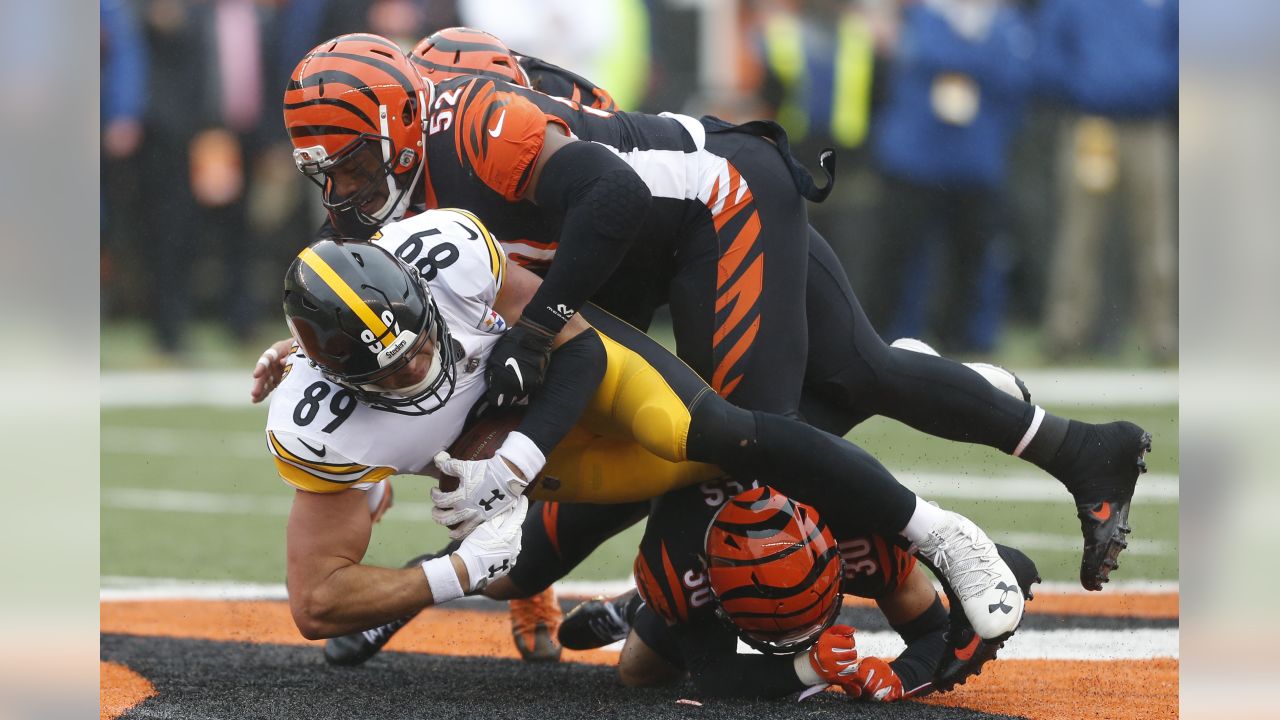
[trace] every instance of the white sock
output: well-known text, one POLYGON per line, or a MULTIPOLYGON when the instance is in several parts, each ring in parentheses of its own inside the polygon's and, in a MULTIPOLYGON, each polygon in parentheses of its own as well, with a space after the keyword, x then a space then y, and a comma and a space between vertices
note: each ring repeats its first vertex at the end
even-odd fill
POLYGON ((945 519, 947 512, 917 496, 915 509, 908 523, 901 533, 909 541, 913 544, 917 544, 926 538, 930 532, 945 519))

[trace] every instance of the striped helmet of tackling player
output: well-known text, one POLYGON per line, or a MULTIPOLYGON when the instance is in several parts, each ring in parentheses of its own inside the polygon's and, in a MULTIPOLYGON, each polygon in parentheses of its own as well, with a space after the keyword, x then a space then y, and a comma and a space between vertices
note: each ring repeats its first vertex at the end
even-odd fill
POLYGON ((793 500, 764 485, 735 496, 721 507, 708 527, 705 543, 709 582, 721 619, 731 624, 744 641, 761 652, 776 653, 793 652, 808 646, 835 621, 842 603, 841 585, 843 561, 831 532, 812 507, 793 500))
POLYGON ((322 188, 325 207, 338 215, 351 216, 367 226, 375 226, 402 218, 424 167, 423 111, 428 103, 428 86, 396 44, 385 38, 370 34, 348 34, 326 41, 309 52, 297 65, 286 88, 283 101, 284 122, 294 148, 294 161, 300 171, 322 188))
POLYGON ((410 53, 411 60, 419 69, 422 76, 435 83, 463 75, 477 75, 531 88, 530 80, 514 54, 499 38, 486 32, 466 27, 454 27, 441 30, 421 40, 410 53))

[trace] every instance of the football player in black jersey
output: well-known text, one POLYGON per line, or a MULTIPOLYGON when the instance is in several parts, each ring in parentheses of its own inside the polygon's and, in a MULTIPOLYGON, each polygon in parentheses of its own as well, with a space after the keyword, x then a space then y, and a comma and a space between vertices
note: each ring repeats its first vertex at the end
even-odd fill
POLYGON ((670 303, 680 355, 723 396, 742 407, 795 415, 838 435, 872 414, 883 414, 940 437, 984 444, 1029 460, 1059 478, 1074 496, 1085 542, 1080 578, 1086 589, 1101 589, 1126 542, 1128 509, 1150 436, 1131 423, 1089 424, 1067 420, 1001 393, 971 369, 945 359, 886 346, 871 328, 831 250, 807 224, 803 201, 825 196, 787 151, 785 134, 775 124, 759 122, 734 126, 709 118, 608 112, 476 74, 425 83, 373 35, 337 37, 316 49, 300 64, 286 94, 286 122, 298 154, 323 150, 328 162, 298 164, 321 183, 334 219, 376 227, 406 184, 425 206, 460 205, 477 212, 496 232, 511 258, 547 275, 525 314, 491 357, 491 397, 522 398, 533 392, 546 365, 546 341, 589 298, 643 328, 657 304, 670 303), (398 143, 395 108, 380 118, 374 108, 354 112, 359 96, 373 87, 402 94, 400 119, 420 113, 424 133, 398 143))

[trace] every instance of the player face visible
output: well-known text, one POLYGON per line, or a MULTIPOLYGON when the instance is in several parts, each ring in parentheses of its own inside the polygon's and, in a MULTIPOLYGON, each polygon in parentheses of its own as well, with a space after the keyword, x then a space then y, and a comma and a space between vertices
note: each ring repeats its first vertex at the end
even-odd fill
POLYGON ((337 205, 349 201, 354 201, 356 209, 367 215, 374 215, 384 207, 389 197, 389 188, 385 179, 386 170, 380 156, 378 143, 370 141, 363 143, 347 157, 339 162, 326 173, 327 183, 326 192, 329 205, 337 205))
POLYGON ((410 361, 401 368, 375 385, 367 386, 372 391, 393 393, 408 397, 419 392, 434 379, 433 372, 435 354, 435 344, 430 339, 426 339, 410 361))

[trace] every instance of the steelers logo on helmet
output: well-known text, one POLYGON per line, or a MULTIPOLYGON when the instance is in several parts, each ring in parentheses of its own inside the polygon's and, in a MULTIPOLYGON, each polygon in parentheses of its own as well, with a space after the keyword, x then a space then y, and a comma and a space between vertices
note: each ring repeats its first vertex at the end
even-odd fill
POLYGON ((381 247, 360 241, 322 240, 301 251, 285 275, 284 310, 290 329, 309 361, 329 380, 352 391, 358 400, 376 409, 410 415, 430 414, 446 403, 455 386, 458 344, 452 339, 425 280, 415 268, 406 265, 381 247))
POLYGON ((770 653, 794 652, 811 644, 834 623, 842 603, 841 582, 844 564, 833 536, 814 508, 787 497, 764 485, 734 496, 718 510, 707 530, 705 547, 708 578, 718 617, 730 625, 744 642, 760 651, 770 653))
POLYGON ((403 217, 423 171, 422 152, 425 140, 421 114, 427 103, 427 85, 394 42, 373 34, 350 34, 331 39, 313 49, 296 66, 284 95, 284 123, 295 148, 294 157, 297 168, 323 190, 323 202, 331 214, 370 230, 403 217))

